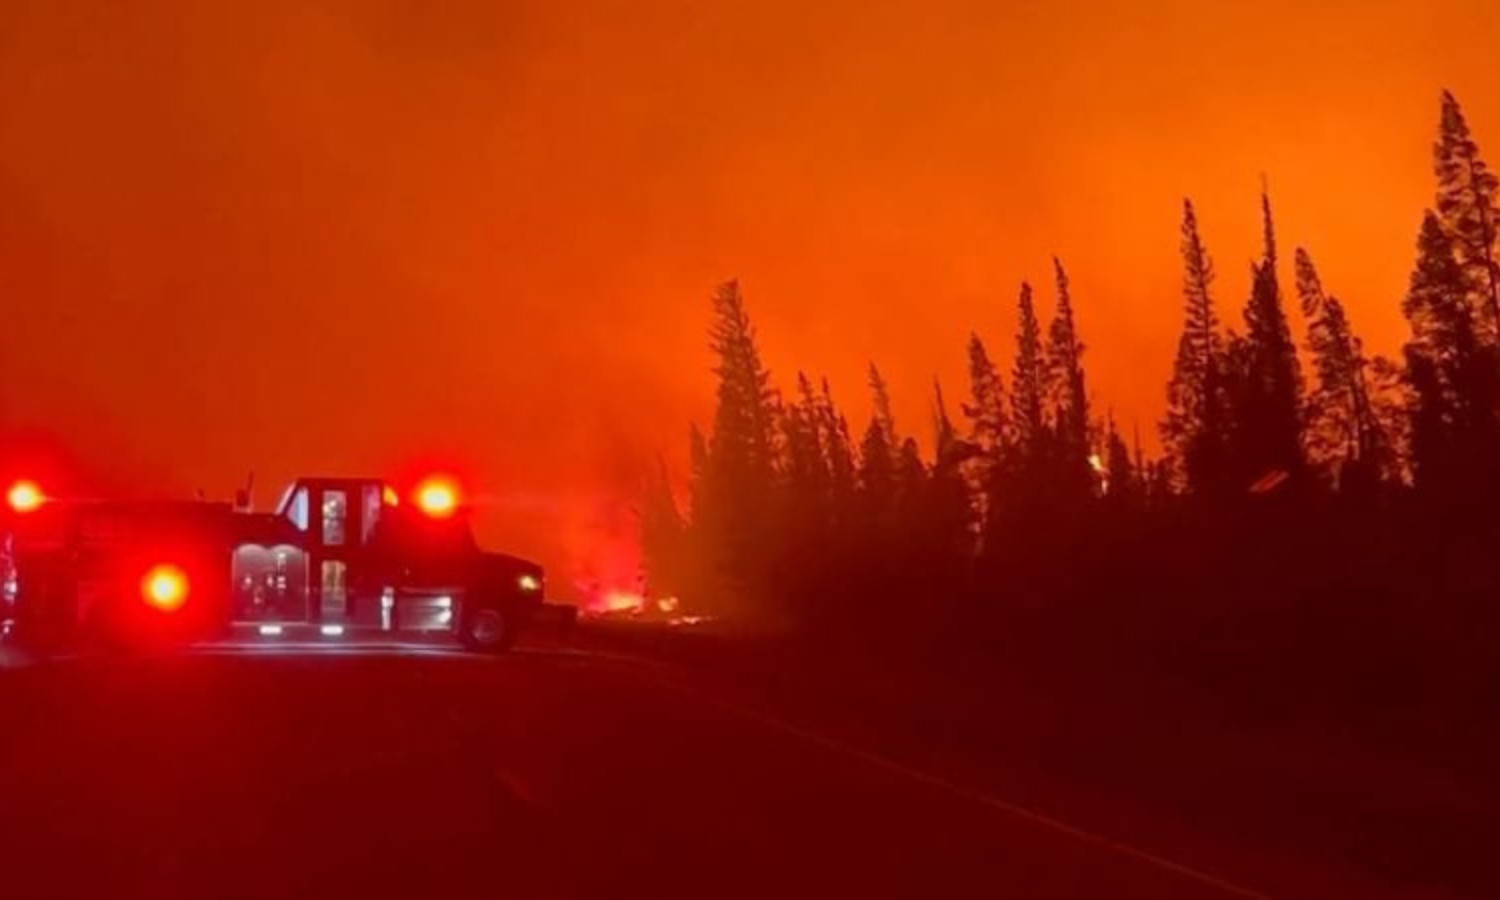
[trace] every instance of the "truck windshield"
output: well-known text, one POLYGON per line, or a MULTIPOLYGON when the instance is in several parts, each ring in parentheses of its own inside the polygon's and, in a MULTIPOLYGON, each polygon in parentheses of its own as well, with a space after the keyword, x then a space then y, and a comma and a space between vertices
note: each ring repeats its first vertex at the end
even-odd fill
POLYGON ((306 532, 308 525, 308 489, 304 486, 297 486, 285 495, 278 510, 278 514, 288 520, 300 531, 306 532))

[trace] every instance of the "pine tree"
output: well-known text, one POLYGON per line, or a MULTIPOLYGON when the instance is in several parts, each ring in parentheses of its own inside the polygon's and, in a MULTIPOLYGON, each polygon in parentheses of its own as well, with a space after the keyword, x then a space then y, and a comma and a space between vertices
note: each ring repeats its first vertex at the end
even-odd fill
POLYGON ((1279 286, 1277 249, 1269 196, 1262 194, 1264 248, 1262 260, 1252 266, 1252 293, 1244 312, 1245 328, 1242 365, 1236 373, 1237 389, 1232 394, 1235 445, 1232 451, 1239 471, 1236 479, 1247 483, 1277 470, 1296 476, 1302 469, 1301 434, 1302 382, 1296 350, 1284 310, 1279 286))
POLYGON ((709 463, 709 454, 706 437, 695 422, 690 424, 689 435, 689 456, 690 470, 689 493, 689 521, 695 523, 701 522, 704 517, 704 507, 706 503, 706 482, 709 463))
POLYGON ((883 515, 893 508, 896 489, 898 445, 887 386, 877 368, 872 363, 869 368, 869 380, 873 404, 873 415, 861 442, 859 479, 868 515, 883 515))
POLYGON ((819 438, 826 457, 830 483, 831 516, 836 524, 846 523, 854 517, 853 500, 856 489, 856 467, 850 432, 845 418, 839 411, 833 399, 828 379, 824 378, 821 383, 821 390, 817 405, 819 438))
POLYGON ((681 597, 688 589, 688 569, 691 557, 686 541, 688 530, 673 493, 665 462, 658 459, 656 467, 647 477, 643 488, 640 512, 640 543, 644 570, 642 574, 650 597, 681 597))
POLYGON ((1480 485, 1491 483, 1500 406, 1500 387, 1494 352, 1480 342, 1478 323, 1481 317, 1451 236, 1434 213, 1428 211, 1419 236, 1417 264, 1403 308, 1413 332, 1404 349, 1414 400, 1412 412, 1412 455, 1417 486, 1443 492, 1476 494, 1480 485))
POLYGON ((1411 411, 1415 406, 1414 393, 1404 363, 1381 355, 1370 358, 1369 371, 1370 397, 1373 417, 1380 436, 1387 442, 1384 455, 1387 467, 1387 479, 1393 484, 1409 483, 1411 474, 1411 411))
POLYGON ((787 609, 804 615, 828 613, 833 599, 827 562, 838 543, 836 531, 837 515, 829 453, 824 441, 823 403, 806 374, 798 372, 795 401, 785 405, 781 415, 782 447, 780 470, 781 489, 776 509, 774 543, 767 548, 772 554, 776 588, 769 600, 780 601, 787 609))
POLYGON ((1316 385, 1308 397, 1308 445, 1315 459, 1331 470, 1340 485, 1352 478, 1357 482, 1390 480, 1394 475, 1391 442, 1376 411, 1369 371, 1371 363, 1364 354, 1362 343, 1352 330, 1340 300, 1325 291, 1309 253, 1299 247, 1295 254, 1296 286, 1301 308, 1308 327, 1308 345, 1316 375, 1316 385))
POLYGON ((798 372, 798 401, 785 407, 782 418, 784 469, 783 477, 794 505, 800 515, 821 519, 825 513, 829 499, 830 477, 819 424, 820 413, 817 398, 805 373, 798 372))
POLYGON ((1164 444, 1169 448, 1172 467, 1188 492, 1199 495, 1222 494, 1229 422, 1225 401, 1223 346, 1210 289, 1215 278, 1212 262, 1200 237, 1195 211, 1190 200, 1184 202, 1181 249, 1185 268, 1183 285, 1185 317, 1168 392, 1168 410, 1160 428, 1164 444))
POLYGON ((718 288, 713 299, 715 320, 710 333, 710 347, 719 359, 714 370, 719 379, 711 452, 712 464, 722 474, 740 481, 739 486, 748 491, 763 489, 769 484, 775 467, 775 394, 770 385, 770 375, 761 362, 755 336, 737 281, 730 280, 718 288))
POLYGON ((967 558, 972 548, 971 534, 972 510, 966 481, 961 468, 973 449, 959 437, 947 410, 941 385, 934 379, 934 415, 935 449, 930 479, 931 508, 928 519, 936 546, 938 564, 947 569, 954 568, 959 560, 967 558))
POLYGON ((708 442, 697 423, 691 423, 689 430, 689 473, 686 514, 682 538, 683 568, 678 596, 685 604, 700 608, 712 608, 717 600, 722 552, 715 504, 709 497, 709 457, 708 442))
POLYGON ((769 374, 761 362, 754 332, 737 282, 729 281, 719 287, 713 297, 714 320, 710 332, 710 347, 717 357, 718 388, 713 432, 708 444, 700 497, 695 496, 695 517, 702 513, 703 537, 712 542, 709 551, 728 594, 746 597, 768 586, 768 556, 774 552, 778 445, 776 431, 778 405, 769 374))
POLYGON ((873 419, 868 426, 861 441, 858 480, 867 514, 878 514, 888 509, 894 494, 894 467, 892 463, 892 451, 884 429, 873 419))
POLYGON ((894 417, 887 383, 873 362, 868 367, 869 384, 872 394, 874 423, 884 431, 887 442, 894 449, 897 445, 897 436, 894 417))
POLYGON ((1130 452, 1116 427, 1114 416, 1110 414, 1106 422, 1103 466, 1104 492, 1106 497, 1117 506, 1134 505, 1139 499, 1138 477, 1130 452))
POLYGON ((1010 429, 1003 380, 998 370, 990 358, 983 343, 977 335, 971 334, 968 347, 970 402, 963 405, 963 413, 970 422, 970 439, 980 456, 994 463, 1002 456, 1010 435, 1010 429))
POLYGON ((994 533, 1000 512, 1006 505, 1006 489, 1012 454, 1012 430, 1009 421, 1003 379, 978 335, 971 334, 968 349, 970 401, 963 406, 964 415, 970 421, 969 430, 977 522, 981 553, 994 550, 996 538, 994 533))
POLYGON ((814 389, 811 381, 806 374, 798 372, 798 406, 803 424, 807 431, 814 487, 820 497, 826 502, 831 500, 833 491, 832 454, 829 435, 824 431, 824 400, 814 389))
POLYGON ((1018 451, 1025 465, 1030 466, 1040 462, 1045 452, 1048 426, 1045 415, 1045 403, 1049 382, 1039 323, 1035 313, 1030 284, 1022 283, 1018 305, 1017 348, 1012 377, 1012 418, 1018 451))
POLYGON ((1085 349, 1077 333, 1068 277, 1060 261, 1054 258, 1057 297, 1055 313, 1049 329, 1046 357, 1052 396, 1053 419, 1056 441, 1059 488, 1066 494, 1085 495, 1090 492, 1093 479, 1089 469, 1089 429, 1090 415, 1082 357, 1085 349))
POLYGON ((915 439, 908 437, 903 440, 895 455, 895 469, 896 505, 903 515, 903 521, 921 524, 923 517, 922 505, 925 500, 928 472, 921 458, 919 448, 915 439))
POLYGON ((1500 335, 1500 267, 1497 263, 1497 230, 1500 226, 1500 181, 1484 162, 1457 100, 1444 90, 1438 139, 1434 146, 1435 171, 1439 184, 1436 201, 1436 212, 1451 240, 1471 298, 1482 314, 1479 326, 1485 340, 1493 344, 1500 335))
POLYGON ((961 455, 962 451, 957 431, 948 412, 941 383, 935 378, 933 384, 934 393, 933 418, 935 467, 943 465, 961 455))

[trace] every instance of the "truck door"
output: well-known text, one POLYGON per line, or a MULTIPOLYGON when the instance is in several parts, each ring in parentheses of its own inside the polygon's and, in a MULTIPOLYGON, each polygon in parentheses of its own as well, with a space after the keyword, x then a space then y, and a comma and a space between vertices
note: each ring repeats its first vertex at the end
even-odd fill
POLYGON ((359 481, 338 481, 310 485, 310 509, 318 513, 310 523, 311 570, 310 579, 315 598, 316 620, 329 624, 345 624, 386 627, 382 607, 385 591, 371 560, 370 540, 381 511, 381 488, 378 483, 359 481))
POLYGON ((349 564, 347 542, 349 530, 348 488, 317 484, 310 491, 310 580, 313 620, 329 624, 344 624, 351 619, 348 587, 349 564))

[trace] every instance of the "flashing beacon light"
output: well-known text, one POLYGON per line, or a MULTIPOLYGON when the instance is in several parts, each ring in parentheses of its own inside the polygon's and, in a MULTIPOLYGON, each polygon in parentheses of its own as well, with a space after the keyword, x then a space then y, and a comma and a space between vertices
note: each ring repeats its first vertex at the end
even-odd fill
POLYGON ((141 581, 141 591, 143 599, 151 606, 164 612, 173 612, 181 608, 186 601, 189 590, 189 581, 187 575, 180 567, 169 564, 160 564, 152 567, 146 572, 141 581))
POLYGON ((389 485, 385 485, 382 490, 382 504, 389 507, 394 507, 399 506, 399 496, 396 490, 389 485))
POLYGON ((414 493, 415 503, 421 511, 430 517, 437 518, 451 517, 457 511, 459 500, 457 487, 450 479, 434 477, 421 482, 414 493))
POLYGON ((40 488, 35 482, 28 480, 21 480, 14 483, 7 492, 7 501, 12 510, 18 513, 27 513, 35 511, 42 506, 46 499, 40 488))

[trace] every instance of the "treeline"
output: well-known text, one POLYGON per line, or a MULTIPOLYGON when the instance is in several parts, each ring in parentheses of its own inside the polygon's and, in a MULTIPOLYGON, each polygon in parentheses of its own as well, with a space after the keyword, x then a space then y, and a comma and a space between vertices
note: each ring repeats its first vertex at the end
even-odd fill
POLYGON ((738 283, 724 283, 713 296, 712 348, 718 400, 710 432, 692 431, 690 484, 685 506, 678 503, 665 469, 650 478, 642 510, 642 537, 650 596, 675 595, 699 611, 771 614, 801 621, 847 621, 853 612, 892 620, 974 612, 1026 594, 1055 596, 1124 585, 1186 596, 1225 575, 1254 582, 1262 567, 1328 584, 1327 573, 1360 568, 1372 542, 1342 539, 1351 532, 1416 535, 1493 532, 1500 475, 1500 270, 1497 260, 1498 187, 1453 97, 1444 93, 1435 151, 1436 195, 1417 232, 1416 260, 1402 308, 1411 330, 1399 360, 1370 355, 1340 299, 1322 284, 1309 251, 1297 247, 1288 266, 1277 240, 1270 198, 1262 194, 1263 241, 1239 325, 1225 325, 1209 251, 1190 201, 1184 204, 1181 232, 1183 322, 1155 459, 1100 406, 1087 377, 1084 333, 1063 263, 1054 259, 1045 316, 1031 284, 1020 285, 1008 368, 977 333, 967 341, 968 382, 956 403, 938 383, 931 384, 931 422, 900 423, 893 414, 885 380, 873 364, 867 380, 874 413, 862 428, 853 428, 826 381, 799 374, 786 394, 772 384, 738 283), (1285 309, 1298 303, 1307 332, 1296 340, 1285 309), (926 430, 931 453, 924 456, 912 434, 926 430))

